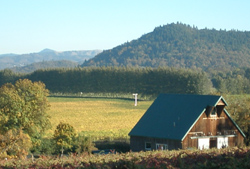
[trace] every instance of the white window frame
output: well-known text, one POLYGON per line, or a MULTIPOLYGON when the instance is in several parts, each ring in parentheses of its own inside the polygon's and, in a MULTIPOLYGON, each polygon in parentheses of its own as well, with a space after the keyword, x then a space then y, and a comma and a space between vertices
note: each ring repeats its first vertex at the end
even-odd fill
POLYGON ((167 144, 157 143, 156 144, 156 150, 167 150, 168 149, 168 145, 167 144))
POLYGON ((152 143, 150 142, 145 142, 145 150, 150 151, 152 148, 152 143), (147 147, 147 144, 150 144, 150 148, 147 147))

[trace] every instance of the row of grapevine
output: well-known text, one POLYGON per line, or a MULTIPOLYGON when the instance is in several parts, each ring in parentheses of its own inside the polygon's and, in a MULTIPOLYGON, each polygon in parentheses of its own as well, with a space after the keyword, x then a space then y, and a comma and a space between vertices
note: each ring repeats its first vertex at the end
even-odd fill
POLYGON ((138 168, 193 168, 191 169, 199 168, 228 168, 226 169, 235 168, 250 168, 250 147, 245 147, 243 148, 230 148, 224 149, 196 150, 160 151, 139 152, 137 153, 132 152, 121 154, 113 154, 113 153, 106 155, 100 155, 86 154, 77 155, 73 154, 67 157, 55 157, 43 156, 38 159, 33 160, 33 159, 18 160, 16 159, 4 160, 0 161, 0 168, 53 168, 57 169, 66 168, 105 168, 109 169, 114 168, 131 168, 129 169, 138 168))

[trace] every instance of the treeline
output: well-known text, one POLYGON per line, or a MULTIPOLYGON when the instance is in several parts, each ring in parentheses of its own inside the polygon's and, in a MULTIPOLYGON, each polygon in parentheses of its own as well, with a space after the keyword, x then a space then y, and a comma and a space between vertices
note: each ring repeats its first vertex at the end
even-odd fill
POLYGON ((186 69, 164 68, 152 69, 154 68, 129 68, 107 67, 101 67, 97 68, 91 68, 57 69, 39 70, 29 74, 16 74, 9 70, 0 71, 0 83, 1 85, 7 82, 15 83, 14 80, 26 78, 35 81, 41 81, 46 84, 46 88, 50 90, 50 92, 55 93, 59 92, 66 93, 76 93, 80 92, 95 93, 105 92, 114 93, 126 93, 137 92, 141 94, 147 94, 156 95, 160 93, 183 93, 204 94, 208 93, 212 86, 211 82, 203 72, 197 72, 186 69))
POLYGON ((73 68, 69 69, 63 68, 38 70, 29 74, 21 74, 15 73, 8 69, 0 71, 0 86, 8 82, 13 83, 17 80, 26 78, 35 81, 40 81, 45 83, 47 89, 52 93, 131 93, 137 92, 141 94, 150 95, 157 95, 160 93, 176 93, 199 94, 208 94, 212 93, 229 94, 250 94, 250 68, 246 69, 236 69, 229 71, 217 71, 211 70, 206 72, 198 70, 170 68, 169 67, 159 68, 143 68, 121 67, 90 67, 86 68, 73 68))
POLYGON ((207 74, 209 74, 209 78, 211 79, 213 86, 216 90, 217 93, 226 94, 249 94, 250 92, 250 68, 240 68, 242 69, 236 68, 238 69, 233 69, 229 71, 219 71, 211 70, 207 71, 207 74))

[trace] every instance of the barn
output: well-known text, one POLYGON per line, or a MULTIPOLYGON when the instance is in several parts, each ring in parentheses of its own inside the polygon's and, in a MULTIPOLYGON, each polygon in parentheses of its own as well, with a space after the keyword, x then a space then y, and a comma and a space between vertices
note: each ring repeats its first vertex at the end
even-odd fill
POLYGON ((130 139, 130 147, 132 151, 142 151, 162 149, 162 150, 166 149, 170 150, 175 149, 187 149, 196 148, 200 149, 217 148, 219 149, 225 147, 239 146, 244 144, 244 139, 245 135, 239 127, 230 116, 224 107, 228 105, 222 96, 208 95, 170 94, 160 94, 134 127, 129 133, 130 139))

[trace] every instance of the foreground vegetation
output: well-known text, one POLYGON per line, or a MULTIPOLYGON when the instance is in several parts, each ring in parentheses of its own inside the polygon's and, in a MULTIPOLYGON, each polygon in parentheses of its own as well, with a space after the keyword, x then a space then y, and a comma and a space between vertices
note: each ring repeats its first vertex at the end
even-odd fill
POLYGON ((104 168, 108 169, 119 168, 131 168, 129 169, 138 168, 193 168, 222 168, 226 169, 233 168, 250 168, 250 147, 238 148, 234 148, 221 149, 197 150, 161 151, 137 152, 131 152, 119 154, 110 154, 106 155, 92 154, 87 154, 87 153, 78 155, 76 154, 72 154, 68 156, 61 157, 43 156, 37 159, 31 159, 20 160, 12 159, 4 160, 0 161, 0 168, 52 168, 56 169, 67 168, 104 168))

